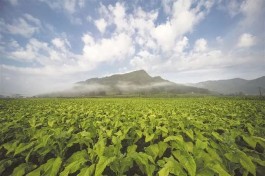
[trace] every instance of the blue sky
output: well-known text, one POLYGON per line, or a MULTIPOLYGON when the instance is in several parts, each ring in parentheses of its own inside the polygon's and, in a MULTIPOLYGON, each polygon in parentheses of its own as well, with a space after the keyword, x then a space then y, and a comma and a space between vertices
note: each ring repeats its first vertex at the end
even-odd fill
POLYGON ((71 87, 73 83, 93 77, 100 77, 117 73, 124 73, 139 69, 144 69, 153 76, 160 75, 166 79, 180 83, 198 82, 208 80, 226 79, 238 77, 252 79, 265 75, 265 31, 264 16, 265 0, 147 0, 125 1, 104 0, 100 1, 92 0, 87 1, 83 0, 1 0, 0 5, 0 57, 1 71, 0 94, 9 95, 17 93, 25 95, 31 95, 64 89, 71 87))

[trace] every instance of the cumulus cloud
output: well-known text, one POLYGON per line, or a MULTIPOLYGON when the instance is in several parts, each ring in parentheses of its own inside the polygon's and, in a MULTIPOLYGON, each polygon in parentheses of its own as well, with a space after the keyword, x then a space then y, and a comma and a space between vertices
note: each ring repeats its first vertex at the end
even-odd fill
POLYGON ((202 52, 207 50, 207 41, 203 38, 199 38, 201 39, 196 40, 194 48, 194 51, 198 52, 202 52))
MULTIPOLYGON (((5 70, 28 75, 43 75, 51 77, 55 75, 70 75, 86 73, 101 66, 106 66, 113 65, 115 68, 121 66, 124 70, 145 69, 149 72, 164 73, 180 73, 192 71, 211 70, 215 68, 224 68, 236 65, 241 65, 252 62, 255 60, 261 61, 259 54, 253 58, 249 53, 243 53, 243 50, 236 48, 250 48, 258 43, 258 35, 254 32, 250 30, 250 24, 257 24, 252 21, 259 19, 264 2, 261 0, 257 0, 255 4, 252 0, 241 1, 236 0, 230 1, 225 1, 225 5, 231 11, 230 17, 241 14, 238 26, 242 30, 244 25, 249 27, 244 31, 237 30, 235 34, 243 34, 238 38, 233 38, 229 40, 221 34, 215 38, 211 39, 204 35, 203 37, 197 34, 191 37, 197 26, 209 14, 216 1, 206 0, 201 1, 185 0, 161 0, 162 9, 153 8, 152 10, 137 6, 130 8, 126 2, 118 2, 107 5, 100 2, 94 12, 84 16, 89 20, 89 25, 82 24, 82 16, 77 16, 79 10, 85 7, 85 0, 69 0, 63 1, 39 0, 48 5, 51 9, 65 11, 71 23, 75 24, 84 25, 78 36, 73 41, 73 36, 61 35, 55 32, 56 29, 49 27, 54 34, 45 38, 34 35, 45 31, 47 25, 39 19, 29 14, 23 14, 19 18, 9 21, 0 19, 0 32, 26 37, 25 41, 21 42, 11 39, 0 45, 0 52, 7 58, 26 63, 27 67, 22 67, 11 65, 4 65, 5 70), (228 49, 223 49, 228 42, 230 44, 228 49), (75 42, 80 42, 78 47, 75 46, 75 42), (86 27, 92 24, 92 28, 86 27)), ((238 36, 231 32, 231 36, 238 36)), ((4 35, 0 35, 4 39, 4 35)))
POLYGON ((110 38, 103 39, 98 41, 94 41, 94 40, 89 34, 85 34, 83 37, 83 42, 84 40, 85 45, 83 48, 83 53, 84 57, 88 59, 91 62, 95 62, 110 61, 122 59, 131 54, 132 54, 133 50, 132 42, 130 37, 124 33, 119 33, 121 34, 115 35, 110 38))
MULTIPOLYGON (((105 32, 107 25, 114 25, 116 30, 108 37, 95 37, 89 32, 82 36, 82 40, 84 44, 81 54, 77 55, 66 49, 71 47, 67 39, 57 37, 52 39, 50 43, 42 42, 36 39, 31 39, 25 47, 20 47, 9 54, 13 59, 32 61, 38 62, 45 68, 44 71, 58 70, 58 65, 63 64, 67 72, 88 70, 103 62, 113 62, 128 59, 132 67, 139 68, 144 68, 153 70, 160 67, 164 67, 171 62, 176 62, 177 57, 184 58, 190 54, 185 51, 189 45, 188 38, 183 35, 191 32, 196 25, 202 20, 209 11, 212 5, 209 0, 204 3, 193 4, 191 0, 185 1, 184 0, 167 2, 172 4, 169 10, 171 14, 165 22, 158 24, 155 22, 158 17, 158 10, 144 11, 141 7, 135 8, 132 12, 128 13, 126 6, 122 3, 117 2, 116 4, 106 6, 101 3, 98 12, 101 17, 93 22, 101 33, 105 32), (149 67, 150 63, 152 63, 152 68, 149 67)), ((67 2, 63 3, 47 1, 46 3, 53 8, 65 7, 70 13, 74 12, 75 6, 82 6, 78 5, 78 1, 67 2)), ((194 52, 205 52, 207 45, 206 39, 200 39, 195 43, 194 52)), ((29 15, 23 17, 36 25, 40 23, 38 20, 29 15)), ((184 59, 179 63, 185 62, 184 59)))
POLYGON ((172 17, 164 23, 157 26, 152 30, 152 35, 160 46, 162 50, 167 51, 171 49, 176 44, 176 40, 178 40, 180 36, 192 31, 196 24, 198 24, 205 16, 208 10, 204 11, 203 11, 198 10, 202 7, 208 9, 212 8, 207 3, 203 4, 198 4, 197 6, 193 7, 192 6, 192 1, 188 0, 185 1, 181 0, 173 3, 172 12, 172 17))
POLYGON ((237 46, 240 47, 245 47, 247 48, 255 45, 256 41, 256 37, 248 33, 245 33, 241 35, 238 41, 237 46))
POLYGON ((95 21, 95 24, 98 29, 101 33, 104 33, 107 26, 107 22, 102 18, 100 19, 95 21))
POLYGON ((65 38, 55 38, 51 41, 53 45, 57 48, 62 50, 66 50, 66 47, 71 47, 70 42, 65 38))

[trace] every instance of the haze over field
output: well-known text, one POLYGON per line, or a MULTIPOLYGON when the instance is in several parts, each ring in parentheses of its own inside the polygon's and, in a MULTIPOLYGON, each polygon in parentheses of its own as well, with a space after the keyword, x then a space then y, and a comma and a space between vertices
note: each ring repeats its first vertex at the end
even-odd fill
MULTIPOLYGON (((43 0, 1 0, 0 6, 0 95, 11 95, 17 93, 29 96, 54 91, 59 91, 71 88, 74 83, 91 78, 108 76, 117 73, 127 73, 134 70, 145 69, 152 77, 158 75, 167 80, 178 83, 195 83, 210 80, 229 79, 234 78, 255 79, 265 75, 265 31, 264 27, 265 5, 265 0, 167 0, 109 1, 103 1, 67 0, 63 1, 43 0)), ((125 89, 129 86, 123 82, 121 88, 125 89)), ((198 84, 201 88, 206 88, 204 84, 198 84)), ((207 84, 207 88, 213 85, 207 84)), ((247 82, 243 80, 244 84, 248 84, 247 82)))

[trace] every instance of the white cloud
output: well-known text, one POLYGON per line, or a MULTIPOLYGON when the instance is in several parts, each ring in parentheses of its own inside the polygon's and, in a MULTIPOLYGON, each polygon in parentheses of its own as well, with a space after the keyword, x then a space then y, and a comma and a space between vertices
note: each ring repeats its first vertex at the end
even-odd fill
POLYGON ((66 47, 70 47, 70 44, 68 40, 66 39, 59 38, 55 38, 51 41, 53 45, 57 48, 62 50, 66 50, 66 47))
POLYGON ((189 43, 188 44, 188 39, 185 35, 182 39, 183 40, 179 40, 176 44, 174 49, 177 53, 181 53, 187 48, 189 43))
POLYGON ((191 0, 178 0, 180 1, 176 1, 173 3, 172 12, 172 17, 164 23, 161 24, 155 27, 151 32, 152 35, 156 40, 163 51, 167 51, 173 49, 178 39, 185 34, 192 31, 196 24, 198 24, 204 17, 208 12, 212 5, 212 4, 207 1, 204 3, 199 3, 196 7, 191 6, 193 5, 191 0), (207 11, 200 11, 201 7, 203 7, 207 9, 207 11))
POLYGON ((94 41, 93 37, 89 34, 84 34, 82 37, 82 41, 83 41, 85 45, 94 45, 94 41))
POLYGON ((13 20, 11 24, 10 23, 6 23, 3 19, 0 19, 0 31, 1 31, 17 35, 20 35, 24 37, 28 38, 39 32, 42 26, 41 21, 37 18, 36 18, 31 15, 26 13, 27 14, 23 14, 22 17, 13 20))
POLYGON ((245 20, 244 18, 243 23, 245 23, 245 25, 251 25, 257 21, 260 23, 259 17, 261 17, 262 18, 265 14, 264 10, 265 6, 265 1, 263 0, 254 0, 256 1, 250 0, 246 0, 242 2, 241 7, 241 11, 245 16, 245 20))
POLYGON ((20 47, 17 41, 13 39, 12 38, 8 44, 8 47, 15 49, 19 48, 20 47))
POLYGON ((264 7, 265 9, 265 1, 263 0, 221 0, 219 3, 219 8, 223 10, 228 12, 231 17, 234 17, 240 14, 243 15, 244 18, 240 20, 240 28, 244 28, 253 27, 252 25, 257 23, 261 23, 259 19, 263 17, 265 14, 264 7))
POLYGON ((201 39, 196 40, 194 48, 194 51, 198 52, 202 52, 207 50, 207 41, 205 39, 201 38, 201 39))
POLYGON ((164 50, 170 50, 173 46, 175 42, 176 33, 175 32, 172 27, 170 22, 165 23, 167 24, 162 24, 158 26, 151 31, 152 37, 154 37, 156 40, 158 45, 164 50))
POLYGON ((84 7, 85 5, 85 1, 83 0, 63 0, 59 1, 49 0, 38 0, 40 1, 47 4, 50 8, 55 9, 63 10, 69 13, 69 14, 73 14, 79 9, 84 7))
POLYGON ((95 24, 96 26, 101 33, 104 33, 107 26, 107 22, 102 18, 97 20, 96 19, 95 24))
POLYGON ((83 38, 85 45, 83 49, 83 54, 85 58, 92 62, 112 61, 114 60, 125 59, 126 56, 132 54, 133 51, 131 38, 127 35, 125 33, 121 33, 117 35, 116 35, 111 38, 103 39, 96 42, 94 42, 94 39, 88 34, 84 35, 83 38))
POLYGON ((65 0, 64 4, 63 5, 65 9, 66 10, 71 13, 74 13, 75 11, 76 5, 76 1, 74 0, 65 0))
MULTIPOLYGON (((53 77, 56 75, 71 75, 78 74, 98 68, 104 64, 108 66, 114 66, 115 69, 120 66, 126 70, 145 69, 149 72, 167 73, 202 72, 202 70, 212 70, 216 68, 222 68, 250 63, 254 60, 260 61, 262 57, 260 56, 252 58, 250 54, 244 52, 240 49, 234 50, 230 48, 226 51, 220 48, 226 44, 226 36, 216 37, 217 49, 212 44, 211 39, 206 39, 196 35, 197 39, 194 43, 190 43, 188 36, 196 29, 196 25, 200 23, 210 11, 214 3, 210 0, 197 1, 189 0, 164 0, 164 11, 167 15, 165 20, 160 20, 161 9, 156 9, 149 11, 144 10, 140 7, 135 7, 131 9, 125 2, 108 5, 99 4, 99 9, 87 17, 88 21, 96 26, 103 35, 94 34, 94 29, 82 35, 83 45, 79 54, 74 53, 66 36, 52 36, 52 40, 44 42, 33 35, 48 27, 38 19, 29 14, 25 14, 10 24, 6 24, 4 20, 0 20, 1 31, 17 34, 24 36, 31 37, 26 45, 22 45, 14 40, 5 43, 11 50, 5 50, 0 46, 1 55, 5 51, 4 55, 10 58, 31 64, 37 63, 38 67, 34 66, 30 67, 20 67, 3 65, 6 70, 10 70, 19 74, 48 76, 53 77)), ((82 19, 75 15, 78 10, 84 7, 85 0, 59 1, 53 1, 49 0, 45 1, 51 8, 67 12, 72 23, 82 24, 82 19)), ((250 30, 245 30, 254 35, 242 32, 238 32, 239 34, 243 33, 238 40, 233 39, 231 43, 237 47, 249 47, 254 46, 257 41, 258 35, 250 30), (234 41, 239 41, 235 45, 234 41)), ((257 6, 247 0, 237 5, 245 20, 256 15, 257 6)), ((51 26, 50 31, 56 31, 51 26)), ((194 36, 191 38, 193 42, 194 36)))
POLYGON ((77 56, 66 49, 70 47, 70 45, 67 39, 58 38, 54 38, 51 42, 51 44, 44 42, 42 42, 34 38, 31 38, 25 47, 19 46, 16 42, 16 48, 12 51, 6 51, 5 54, 10 57, 9 58, 23 62, 36 62, 44 67, 51 66, 58 66, 58 67, 63 64, 73 64, 75 59, 77 58, 77 56))
POLYGON ((237 46, 240 47, 250 47, 256 44, 256 37, 250 34, 246 33, 245 33, 241 35, 238 41, 237 46))
POLYGON ((27 13, 23 15, 24 17, 27 21, 32 23, 36 25, 37 26, 41 26, 41 21, 37 18, 36 18, 31 15, 27 13))
POLYGON ((128 24, 126 20, 126 14, 124 5, 118 2, 117 2, 115 6, 111 6, 111 4, 108 8, 109 11, 112 12, 113 17, 113 21, 116 26, 117 33, 118 32, 119 32, 123 30, 128 30, 130 26, 128 26, 128 24))

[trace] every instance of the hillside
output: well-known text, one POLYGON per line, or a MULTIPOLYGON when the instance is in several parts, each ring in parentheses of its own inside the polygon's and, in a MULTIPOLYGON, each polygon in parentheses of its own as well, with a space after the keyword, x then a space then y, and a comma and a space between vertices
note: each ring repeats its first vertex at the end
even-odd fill
POLYGON ((149 96, 161 94, 165 95, 184 94, 207 94, 210 92, 206 89, 202 88, 198 88, 174 83, 164 79, 159 76, 151 77, 146 71, 142 70, 137 70, 139 71, 135 71, 123 74, 117 74, 105 77, 99 78, 91 78, 84 81, 77 82, 71 90, 57 92, 50 94, 43 95, 43 96, 54 97, 79 97, 102 96, 136 96, 134 95, 141 96, 149 96))
POLYGON ((251 80, 247 80, 239 78, 224 80, 209 81, 201 82, 195 84, 191 84, 196 87, 208 89, 208 90, 216 92, 223 94, 237 94, 241 93, 249 95, 259 95, 259 91, 260 89, 263 94, 265 93, 265 76, 259 78, 251 80))

